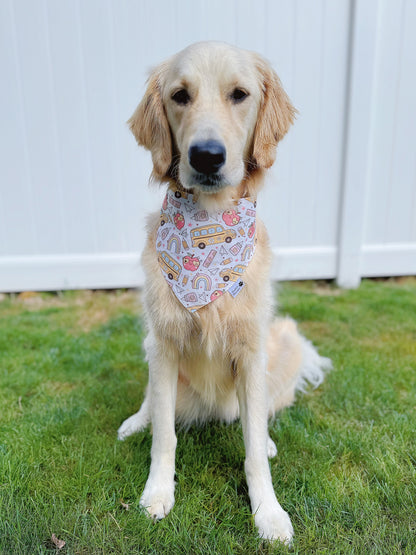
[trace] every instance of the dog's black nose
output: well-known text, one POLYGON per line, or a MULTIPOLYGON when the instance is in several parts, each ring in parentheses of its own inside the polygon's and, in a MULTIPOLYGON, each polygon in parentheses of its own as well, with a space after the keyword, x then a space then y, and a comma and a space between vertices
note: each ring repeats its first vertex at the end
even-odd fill
POLYGON ((189 149, 189 163, 196 171, 207 175, 216 173, 225 163, 226 155, 225 147, 219 142, 214 140, 206 140, 208 141, 203 141, 193 144, 189 149))

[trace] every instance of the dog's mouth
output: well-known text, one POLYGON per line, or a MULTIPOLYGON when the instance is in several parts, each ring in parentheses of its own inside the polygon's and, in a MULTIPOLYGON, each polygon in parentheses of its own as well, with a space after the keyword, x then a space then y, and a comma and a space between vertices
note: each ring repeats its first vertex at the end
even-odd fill
POLYGON ((199 189, 206 193, 214 193, 222 189, 228 185, 228 183, 224 177, 223 174, 219 173, 205 174, 197 172, 192 174, 192 182, 191 186, 199 189))

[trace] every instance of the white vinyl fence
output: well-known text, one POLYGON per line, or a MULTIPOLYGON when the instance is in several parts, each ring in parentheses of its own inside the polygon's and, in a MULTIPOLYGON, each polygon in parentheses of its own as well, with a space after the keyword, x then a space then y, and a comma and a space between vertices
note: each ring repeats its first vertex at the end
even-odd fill
POLYGON ((139 259, 144 242, 145 214, 159 206, 161 191, 147 188, 151 155, 138 148, 125 123, 140 99, 149 68, 191 42, 210 39, 223 40, 261 53, 272 62, 299 113, 298 120, 278 149, 278 158, 259 201, 259 210, 269 229, 274 252, 273 277, 279 279, 336 278, 342 286, 357 286, 362 276, 416 274, 416 1, 407 0, 0 0, 0 137, 0 291, 43 290, 137 286, 143 282, 139 259))

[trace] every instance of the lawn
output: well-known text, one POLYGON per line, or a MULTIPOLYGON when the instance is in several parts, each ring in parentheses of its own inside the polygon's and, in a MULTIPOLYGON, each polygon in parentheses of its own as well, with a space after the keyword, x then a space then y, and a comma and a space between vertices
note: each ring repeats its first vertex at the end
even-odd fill
POLYGON ((121 443, 116 440, 116 430, 124 419, 137 410, 143 398, 147 372, 141 349, 143 334, 139 302, 131 291, 5 296, 0 303, 0 554, 57 553, 51 534, 66 542, 60 553, 245 554, 265 553, 416 554, 416 278, 382 281, 364 281, 358 290, 342 291, 327 283, 287 283, 279 287, 280 312, 294 316, 304 334, 318 346, 321 354, 332 357, 334 369, 318 389, 299 398, 295 406, 284 411, 270 427, 279 455, 270 462, 278 499, 291 516, 296 532, 292 550, 279 544, 269 545, 256 537, 243 470, 244 450, 240 424, 227 427, 217 424, 178 433, 176 504, 169 516, 158 524, 150 521, 141 512, 138 501, 149 470, 151 435, 146 431, 121 443))

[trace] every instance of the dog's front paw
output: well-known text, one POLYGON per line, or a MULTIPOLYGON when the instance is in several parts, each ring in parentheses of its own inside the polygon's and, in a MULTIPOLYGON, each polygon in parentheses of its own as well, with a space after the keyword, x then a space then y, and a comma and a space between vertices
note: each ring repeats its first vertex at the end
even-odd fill
POLYGON ((255 514, 255 523, 258 529, 259 536, 270 541, 278 540, 286 544, 290 545, 293 535, 293 528, 289 516, 280 506, 277 501, 269 504, 265 503, 261 504, 255 514))
POLYGON ((160 520, 167 516, 174 504, 174 488, 165 486, 161 487, 153 487, 151 484, 147 483, 140 500, 140 504, 147 512, 149 517, 155 520, 160 520))

